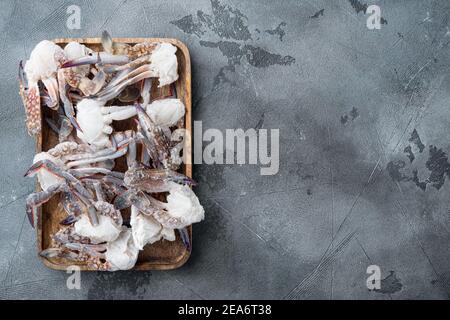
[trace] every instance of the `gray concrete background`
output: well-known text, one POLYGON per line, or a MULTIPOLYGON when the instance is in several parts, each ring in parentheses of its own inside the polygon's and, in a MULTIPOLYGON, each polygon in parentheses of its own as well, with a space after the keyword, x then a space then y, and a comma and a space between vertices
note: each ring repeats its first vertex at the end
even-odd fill
POLYGON ((242 298, 265 299, 369 299, 450 298, 450 183, 446 181, 450 173, 448 133, 450 79, 449 72, 449 1, 410 0, 262 1, 203 0, 199 1, 10 1, 0 0, 0 130, 1 134, 0 211, 0 298, 100 299, 115 298, 175 299, 242 298), (17 93, 17 62, 28 56, 34 45, 44 38, 98 36, 105 28, 115 37, 140 36, 176 37, 187 44, 192 55, 194 120, 203 120, 203 128, 280 128, 280 172, 274 176, 260 176, 258 166, 195 165, 195 177, 201 184, 196 190, 206 210, 206 220, 194 226, 194 251, 188 263, 178 270, 165 272, 83 273, 81 290, 67 290, 66 285, 67 274, 46 269, 35 255, 35 234, 24 217, 24 197, 33 190, 34 181, 22 177, 34 154, 34 141, 25 133, 23 108, 17 93), (371 3, 382 7, 382 30, 368 30, 364 10, 371 3), (381 267, 382 290, 368 291, 366 268, 373 264, 381 267), (66 7, 77 3, 82 11, 81 30, 68 30, 66 7))

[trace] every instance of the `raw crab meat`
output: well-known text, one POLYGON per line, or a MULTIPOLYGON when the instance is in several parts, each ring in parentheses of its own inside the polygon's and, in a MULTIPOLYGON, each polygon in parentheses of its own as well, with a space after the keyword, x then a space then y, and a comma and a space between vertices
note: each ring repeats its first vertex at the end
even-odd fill
POLYGON ((184 118, 185 112, 185 106, 179 99, 169 98, 165 99, 156 100, 146 107, 146 111, 155 124, 162 127, 172 127, 176 125, 180 119, 184 118))
POLYGON ((157 221, 153 217, 142 214, 140 212, 135 206, 131 206, 131 215, 130 224, 132 228, 132 234, 134 242, 139 249, 143 251, 144 245, 151 244, 162 239, 170 241, 175 241, 175 233, 173 229, 165 228, 157 221))

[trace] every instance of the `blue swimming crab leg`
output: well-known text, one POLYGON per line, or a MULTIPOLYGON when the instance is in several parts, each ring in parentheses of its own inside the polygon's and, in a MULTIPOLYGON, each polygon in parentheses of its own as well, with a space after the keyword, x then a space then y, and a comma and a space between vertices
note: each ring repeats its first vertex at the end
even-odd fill
POLYGON ((99 167, 82 167, 80 168, 76 168, 67 170, 68 172, 77 178, 82 178, 92 176, 98 174, 102 174, 102 175, 115 177, 119 179, 123 179, 124 177, 124 173, 116 171, 112 171, 108 169, 99 167))
POLYGON ((150 78, 148 78, 144 80, 144 81, 141 92, 141 96, 143 100, 142 104, 144 109, 146 109, 147 105, 150 103, 151 97, 152 83, 152 79, 150 78))
POLYGON ((159 158, 154 142, 146 137, 138 121, 137 122, 137 127, 136 138, 138 142, 142 143, 144 147, 142 151, 145 151, 144 157, 148 157, 147 163, 149 163, 150 158, 152 161, 152 165, 154 168, 158 168, 162 166, 159 160, 159 158))
POLYGON ((150 66, 142 66, 135 70, 125 77, 127 79, 120 82, 116 85, 103 92, 101 92, 94 97, 96 99, 100 101, 107 101, 112 99, 119 95, 127 86, 132 85, 147 78, 155 77, 155 72, 148 67, 150 66))
POLYGON ((31 168, 27 172, 24 176, 32 176, 40 170, 46 170, 51 173, 58 177, 65 179, 66 183, 71 186, 73 193, 87 206, 88 210, 88 215, 93 226, 98 225, 98 220, 97 213, 95 209, 89 202, 83 199, 90 199, 92 196, 79 180, 69 173, 63 170, 51 161, 49 160, 42 160, 33 164, 31 168))
POLYGON ((122 223, 122 217, 120 211, 116 210, 113 205, 109 203, 104 201, 104 194, 100 184, 98 181, 93 181, 92 185, 93 185, 95 192, 97 200, 96 202, 93 198, 86 198, 80 195, 77 195, 81 200, 89 206, 95 208, 96 213, 105 216, 107 216, 114 220, 116 224, 121 225, 122 223))
POLYGON ((137 148, 136 143, 134 138, 133 140, 128 146, 128 151, 126 159, 127 161, 127 166, 129 167, 133 167, 137 166, 137 160, 136 162, 137 152, 137 148))
POLYGON ((79 255, 76 253, 69 250, 64 250, 63 248, 57 247, 55 248, 48 248, 44 250, 39 253, 40 256, 46 258, 57 258, 55 257, 61 258, 65 258, 76 262, 79 255))
POLYGON ((128 71, 137 69, 142 66, 149 66, 151 61, 151 55, 145 55, 129 62, 129 63, 121 65, 110 65, 106 67, 105 68, 105 72, 110 73, 120 72, 123 71, 128 70, 128 71))
POLYGON ((69 168, 80 166, 84 166, 90 164, 118 158, 124 155, 128 152, 128 146, 134 139, 133 137, 129 137, 117 144, 117 149, 112 148, 107 150, 102 150, 97 153, 91 154, 87 154, 84 156, 76 156, 80 159, 78 160, 68 162, 66 166, 69 168))

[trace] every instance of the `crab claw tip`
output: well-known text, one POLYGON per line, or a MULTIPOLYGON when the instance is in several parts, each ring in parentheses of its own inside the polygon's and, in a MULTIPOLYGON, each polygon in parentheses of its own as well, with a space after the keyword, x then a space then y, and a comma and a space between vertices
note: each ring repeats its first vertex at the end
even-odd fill
POLYGON ((38 161, 31 166, 24 175, 24 177, 28 177, 33 176, 36 172, 42 165, 43 164, 42 160, 40 161, 38 161))

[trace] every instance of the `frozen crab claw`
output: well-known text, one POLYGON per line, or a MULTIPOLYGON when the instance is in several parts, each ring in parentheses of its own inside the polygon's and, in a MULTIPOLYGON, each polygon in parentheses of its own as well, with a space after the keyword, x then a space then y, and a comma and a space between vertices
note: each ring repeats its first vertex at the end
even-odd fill
POLYGON ((152 161, 152 165, 156 168, 165 168, 177 171, 184 159, 180 156, 180 152, 186 147, 186 137, 185 132, 181 130, 171 133, 168 127, 158 125, 146 111, 139 104, 135 104, 136 107, 139 121, 138 122, 136 138, 140 142, 145 146, 145 149, 152 161), (176 140, 181 138, 181 142, 176 140))
POLYGON ((66 164, 67 168, 75 170, 72 172, 78 176, 82 176, 91 175, 97 173, 110 175, 118 177, 119 173, 113 172, 107 168, 97 167, 88 167, 91 165, 98 165, 98 163, 106 163, 108 167, 113 167, 114 165, 108 162, 127 154, 130 145, 134 144, 133 131, 125 131, 123 132, 115 132, 110 141, 110 146, 91 153, 80 154, 70 157, 70 161, 66 164))
POLYGON ((67 141, 71 139, 71 134, 73 130, 73 125, 70 120, 69 118, 64 115, 60 114, 57 120, 55 122, 53 119, 49 118, 45 118, 45 120, 49 127, 57 134, 59 142, 63 142, 67 141))
POLYGON ((26 200, 26 212, 30 223, 33 228, 36 228, 37 224, 39 223, 38 218, 38 213, 37 209, 43 204, 47 202, 56 194, 62 191, 67 191, 69 187, 65 184, 61 184, 59 185, 54 185, 46 190, 44 191, 33 193, 28 196, 26 200))
MULTIPOLYGON (((62 193, 61 199, 61 203, 68 216, 59 223, 62 225, 72 225, 84 217, 82 215, 85 211, 83 203, 92 204, 96 210, 98 214, 112 219, 113 227, 119 227, 123 222, 120 211, 116 210, 112 204, 106 201, 106 197, 102 187, 101 181, 93 179, 88 183, 94 186, 95 194, 96 192, 97 201, 85 198, 81 200, 69 192, 62 193)), ((89 225, 90 220, 86 220, 88 223, 87 227, 92 228, 89 225)), ((82 180, 85 183, 89 180, 82 180)), ((100 221, 99 224, 100 224, 106 221, 100 221)), ((110 220, 105 222, 111 222, 110 220)), ((108 189, 109 185, 107 185, 108 189)))
POLYGON ((71 192, 61 192, 60 204, 64 210, 67 214, 67 217, 60 221, 60 224, 66 226, 71 225, 80 219, 82 214, 84 213, 83 205, 81 201, 71 192))
POLYGON ((72 44, 66 49, 67 59, 61 64, 61 68, 71 68, 96 64, 107 65, 109 64, 120 65, 126 64, 130 62, 130 58, 125 53, 119 54, 115 54, 111 52, 95 52, 81 45, 72 44))
MULTIPOLYGON (((139 43, 133 46, 125 43, 115 42, 111 37, 107 31, 104 31, 102 35, 102 45, 104 49, 104 52, 92 53, 86 56, 73 58, 66 62, 62 67, 64 68, 78 66, 101 63, 105 65, 109 64, 114 65, 124 65, 144 57, 147 58, 149 54, 151 54, 159 44, 146 42, 139 43)), ((109 70, 111 73, 119 70, 114 68, 109 70)), ((122 70, 131 67, 127 65, 122 70)), ((137 66, 141 64, 134 63, 133 65, 137 66)))
POLYGON ((182 192, 176 191, 172 188, 172 197, 168 198, 168 203, 161 202, 144 193, 144 192, 133 189, 128 190, 116 198, 114 203, 117 208, 122 208, 131 207, 131 223, 136 244, 140 247, 158 240, 162 238, 172 241, 173 230, 178 229, 182 241, 187 250, 191 250, 190 236, 186 228, 190 224, 201 221, 204 217, 204 210, 191 190, 187 187, 189 191, 183 190, 182 192))
MULTIPOLYGON (((114 133, 108 147, 96 151, 86 144, 80 144, 70 141, 63 142, 46 152, 41 152, 35 156, 34 163, 40 160, 44 160, 48 159, 57 164, 71 174, 79 178, 100 174, 109 175, 123 179, 123 173, 111 171, 114 166, 113 160, 126 154, 128 149, 128 145, 133 143, 133 133, 130 129, 129 131, 119 132, 114 133)), ((51 176, 38 174, 38 179, 42 186, 52 183, 51 176)))
POLYGON ((156 201, 152 201, 155 207, 159 208, 153 216, 160 223, 167 228, 182 229, 194 223, 199 222, 204 219, 204 210, 194 192, 189 187, 170 182, 171 186, 167 198, 167 202, 156 201))
MULTIPOLYGON (((112 85, 111 90, 114 90, 97 99, 85 99, 79 102, 77 106, 77 121, 81 127, 77 132, 78 137, 87 143, 92 144, 99 148, 106 146, 109 142, 109 136, 112 131, 111 122, 123 120, 136 116, 136 110, 134 106, 105 106, 106 101, 110 98, 117 96, 123 88, 123 86, 114 92, 115 85, 112 85)), ((139 93, 143 98, 145 100, 149 100, 150 96, 151 82, 146 79, 139 93)))
MULTIPOLYGON (((92 176, 99 174, 115 177, 119 179, 123 179, 123 174, 109 170, 115 165, 108 162, 123 155, 126 153, 128 144, 132 141, 131 132, 125 132, 114 133, 114 141, 119 141, 112 146, 98 151, 92 151, 90 147, 85 144, 81 144, 71 141, 67 141, 60 143, 50 150, 36 154, 33 161, 34 165, 40 161, 49 160, 60 168, 76 178, 82 178, 92 176)), ((62 183, 65 180, 49 170, 39 170, 45 167, 35 167, 38 180, 43 190, 53 185, 62 183)))
POLYGON ((93 197, 90 192, 85 188, 81 181, 76 178, 72 175, 50 160, 46 159, 35 162, 25 175, 26 176, 33 176, 42 170, 46 170, 50 174, 55 176, 60 182, 49 185, 45 190, 30 195, 27 199, 27 212, 29 219, 33 226, 35 225, 36 221, 35 216, 37 212, 36 208, 49 200, 53 196, 61 191, 68 192, 72 192, 77 198, 81 200, 86 207, 90 223, 95 226, 99 223, 96 209, 89 200, 93 197))
POLYGON ((94 205, 98 212, 102 215, 111 218, 118 226, 122 225, 123 221, 120 211, 115 209, 113 204, 110 203, 105 201, 105 195, 102 187, 100 182, 97 182, 93 184, 95 191, 97 199, 97 200, 94 204, 94 205))
POLYGON ((67 243, 78 243, 89 244, 92 242, 89 238, 78 235, 75 231, 75 229, 72 224, 71 226, 68 226, 61 229, 52 236, 52 243, 56 245, 57 246, 62 246, 67 243))

